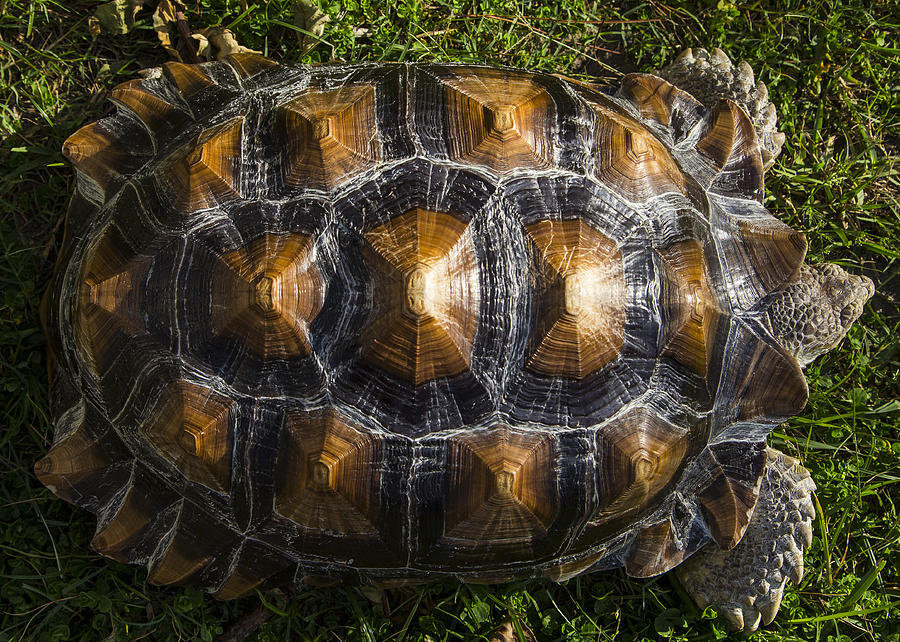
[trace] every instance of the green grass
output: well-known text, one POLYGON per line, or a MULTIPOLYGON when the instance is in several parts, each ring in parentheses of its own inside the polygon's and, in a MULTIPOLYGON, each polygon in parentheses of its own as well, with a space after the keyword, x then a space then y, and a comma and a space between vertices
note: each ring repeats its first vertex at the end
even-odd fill
MULTIPOLYGON (((383 3, 364 1, 324 6, 331 17, 323 39, 302 61, 455 60, 499 63, 616 81, 614 71, 646 70, 667 63, 683 46, 721 46, 735 59, 746 59, 768 85, 787 136, 785 150, 767 179, 767 206, 790 225, 809 234, 811 260, 836 260, 875 279, 879 291, 842 345, 807 369, 811 395, 805 412, 774 432, 771 443, 802 459, 818 484, 819 512, 802 586, 789 589, 776 622, 753 637, 759 640, 900 640, 900 434, 900 273, 900 9, 896 2, 800 2, 733 4, 725 0, 695 7, 649 1, 628 12, 579 0, 530 6, 507 0, 435 0, 427 6, 410 0, 383 3), (370 35, 353 38, 357 27, 367 27, 370 35)), ((0 585, 0 640, 211 640, 261 604, 273 614, 252 640, 479 640, 511 616, 542 639, 627 640, 650 639, 707 640, 727 637, 710 612, 699 613, 667 576, 638 582, 619 571, 582 577, 560 585, 538 582, 491 587, 442 584, 387 594, 387 612, 358 589, 321 589, 288 598, 278 590, 230 603, 219 603, 192 589, 153 587, 145 583, 145 572, 101 558, 89 549, 95 518, 58 500, 37 481, 31 468, 50 443, 44 347, 36 306, 52 269, 73 174, 60 155, 61 142, 78 127, 111 111, 104 94, 116 83, 135 77, 138 69, 166 62, 145 8, 130 35, 90 37, 88 23, 94 4, 75 0, 0 0, 0 246, 0 585)), ((283 61, 299 60, 288 1, 198 0, 186 14, 194 29, 218 23, 230 25, 242 43, 283 61)))

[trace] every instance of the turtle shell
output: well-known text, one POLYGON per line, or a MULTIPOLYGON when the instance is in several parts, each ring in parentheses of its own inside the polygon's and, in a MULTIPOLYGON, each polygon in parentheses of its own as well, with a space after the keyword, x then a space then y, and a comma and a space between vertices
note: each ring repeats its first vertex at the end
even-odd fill
POLYGON ((550 75, 502 68, 429 64, 282 66, 255 55, 195 66, 171 62, 111 91, 117 113, 76 132, 64 146, 79 175, 60 260, 43 309, 50 346, 55 443, 35 471, 54 493, 99 515, 92 547, 110 558, 148 566, 151 583, 193 582, 225 600, 267 583, 365 582, 383 586, 447 577, 486 583, 534 576, 564 579, 588 570, 623 566, 632 577, 666 572, 710 540, 727 549, 739 541, 755 504, 771 427, 804 407, 808 389, 798 365, 774 340, 758 316, 759 302, 795 276, 806 252, 805 239, 765 211, 760 147, 745 111, 727 100, 711 110, 656 76, 630 75, 615 93, 550 75))

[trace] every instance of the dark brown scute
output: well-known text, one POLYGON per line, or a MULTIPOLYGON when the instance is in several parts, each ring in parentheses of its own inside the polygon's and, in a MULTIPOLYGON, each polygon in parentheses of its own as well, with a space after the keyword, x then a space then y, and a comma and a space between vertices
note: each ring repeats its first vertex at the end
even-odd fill
POLYGON ((638 121, 609 109, 603 108, 599 104, 594 106, 596 119, 593 155, 596 163, 594 173, 599 180, 631 202, 642 202, 655 196, 670 192, 685 193, 687 189, 685 179, 675 160, 663 144, 638 121))
POLYGON ((175 86, 181 96, 189 101, 201 92, 215 87, 215 83, 203 70, 200 66, 174 62, 164 63, 162 68, 164 76, 175 86))
POLYGON ((566 220, 545 220, 525 226, 525 231, 534 246, 537 263, 534 267, 539 292, 536 303, 538 322, 532 342, 535 346, 527 362, 527 367, 543 375, 572 377, 582 379, 618 357, 624 337, 625 291, 622 257, 614 242, 579 218, 566 220))
POLYGON ((431 564, 440 559, 454 559, 456 564, 469 565, 493 564, 528 561, 546 549, 548 532, 558 512, 554 442, 548 435, 513 431, 501 425, 484 431, 472 431, 448 439, 443 489, 444 516, 427 515, 428 522, 443 522, 442 533, 426 554, 431 564))
POLYGON ((358 431, 343 419, 331 412, 313 414, 295 413, 288 415, 284 427, 276 474, 275 511, 281 515, 306 528, 347 534, 376 535, 378 531, 381 445, 377 437, 358 431))
POLYGON ((460 162, 486 165, 497 172, 507 172, 518 167, 543 168, 551 165, 553 158, 553 146, 548 125, 554 119, 553 101, 547 91, 527 76, 499 70, 481 69, 478 73, 445 80, 445 104, 450 146, 450 158, 460 162))
POLYGON ((92 251, 82 270, 77 309, 74 322, 76 343, 93 364, 98 374, 102 374, 119 353, 124 343, 131 337, 148 333, 142 313, 143 285, 151 263, 149 257, 142 256, 133 251, 116 228, 109 227, 92 251))
POLYGON ((229 55, 226 60, 238 73, 243 78, 249 78, 272 67, 277 66, 276 62, 261 55, 250 53, 240 53, 229 55))
POLYGON ((675 86, 658 77, 647 74, 628 74, 624 78, 620 89, 621 93, 638 107, 642 117, 655 121, 661 125, 668 126, 670 123, 673 99, 676 92, 681 92, 675 86))
POLYGON ((234 401, 204 386, 182 381, 171 382, 163 391, 158 403, 141 429, 146 438, 188 479, 224 493, 229 492, 231 479, 233 431, 231 407, 234 401))
POLYGON ((710 114, 708 129, 697 145, 697 149, 711 161, 717 173, 709 190, 733 196, 739 195, 762 202, 764 191, 763 166, 759 143, 755 130, 747 115, 742 108, 732 101, 721 101, 710 114))
POLYGON ((217 334, 228 336, 242 342, 262 360, 291 358, 310 354, 309 326, 322 308, 324 296, 324 280, 314 261, 313 238, 300 234, 264 234, 250 243, 222 255, 214 271, 211 287, 212 327, 217 334))
POLYGON ((604 426, 598 434, 598 472, 600 485, 601 509, 592 521, 599 524, 632 516, 647 505, 662 491, 672 483, 682 464, 689 445, 689 432, 657 416, 647 409, 637 408, 604 426))
POLYGON ((361 336, 362 354, 365 359, 397 377, 418 385, 433 379, 453 376, 468 370, 480 306, 479 270, 466 223, 451 214, 417 208, 365 232, 364 236, 369 245, 364 255, 371 271, 377 307, 361 336))
POLYGON ((684 548, 678 545, 673 535, 673 528, 671 520, 667 519, 662 522, 643 528, 639 531, 625 562, 625 572, 632 577, 651 577, 665 572, 681 563, 686 557, 684 548))
POLYGON ((755 506, 766 461, 765 443, 750 444, 742 442, 724 442, 709 446, 708 451, 714 462, 707 473, 713 479, 698 495, 706 523, 716 543, 724 550, 732 549, 740 540, 748 524, 755 506))
POLYGON ((197 138, 165 171, 171 192, 181 211, 189 213, 212 207, 223 201, 240 198, 241 145, 243 118, 236 118, 228 122, 203 131, 197 138))
POLYGON ((749 220, 742 220, 738 223, 741 237, 750 264, 767 292, 771 292, 782 288, 795 280, 803 263, 808 248, 805 234, 796 231, 772 217, 771 219, 749 220))
POLYGON ((221 576, 212 596, 219 600, 230 600, 245 596, 274 576, 279 576, 285 581, 292 579, 291 571, 296 563, 276 550, 258 541, 247 538, 238 546, 227 560, 227 564, 221 564, 215 569, 221 576))
POLYGON ((168 538, 161 543, 154 559, 149 566, 148 582, 158 585, 181 584, 196 582, 198 574, 218 555, 227 548, 236 544, 240 536, 197 506, 189 501, 183 501, 177 520, 168 538))
POLYGON ((717 409, 723 422, 756 420, 781 421, 800 412, 806 404, 808 397, 807 382, 797 361, 772 339, 768 338, 764 329, 734 321, 730 338, 729 361, 723 364, 722 376, 716 397, 717 409))
POLYGON ((152 147, 149 136, 143 126, 129 119, 114 117, 84 126, 67 138, 62 147, 62 153, 75 167, 78 173, 78 184, 80 192, 91 201, 102 204, 108 200, 124 182, 125 177, 138 170, 149 157, 152 147))
POLYGON ((161 536, 168 531, 175 520, 180 498, 173 492, 151 480, 152 476, 141 465, 135 464, 124 495, 115 499, 110 513, 100 518, 96 532, 90 546, 103 555, 121 562, 133 562, 149 557, 157 547, 161 536))
POLYGON ((277 109, 279 141, 283 147, 283 182, 287 189, 328 189, 351 175, 372 167, 381 157, 380 137, 376 129, 374 91, 371 85, 343 86, 332 90, 309 89, 277 109))
POLYGON ((712 357, 712 345, 718 320, 722 314, 717 297, 711 283, 703 248, 697 240, 676 242, 658 251, 663 261, 661 275, 660 301, 663 325, 663 353, 692 369, 703 377, 707 375, 708 362, 712 357))

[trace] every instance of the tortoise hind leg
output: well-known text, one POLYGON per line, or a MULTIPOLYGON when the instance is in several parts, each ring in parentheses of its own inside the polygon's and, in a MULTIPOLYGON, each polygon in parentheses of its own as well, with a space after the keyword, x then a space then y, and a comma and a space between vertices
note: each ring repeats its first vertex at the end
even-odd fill
POLYGON ((709 53, 701 48, 685 50, 669 65, 658 72, 659 76, 691 94, 708 108, 713 108, 720 100, 729 99, 737 103, 747 111, 758 136, 764 169, 770 168, 781 151, 785 136, 776 129, 776 113, 774 105, 769 101, 767 88, 762 82, 754 83, 753 69, 744 61, 735 67, 724 52, 718 48, 709 53))
POLYGON ((740 542, 730 550, 722 550, 712 543, 675 569, 680 581, 700 607, 713 606, 732 628, 748 633, 773 620, 780 605, 785 585, 788 579, 799 585, 804 572, 803 551, 810 545, 812 537, 812 521, 815 515, 812 498, 815 485, 806 469, 796 460, 776 450, 768 448, 766 470, 762 481, 758 500, 749 524, 740 542))

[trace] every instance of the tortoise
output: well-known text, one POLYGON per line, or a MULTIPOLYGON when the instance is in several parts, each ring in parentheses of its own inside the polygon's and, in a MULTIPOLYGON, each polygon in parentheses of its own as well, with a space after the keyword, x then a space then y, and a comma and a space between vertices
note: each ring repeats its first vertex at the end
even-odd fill
POLYGON ((616 89, 518 69, 456 64, 341 64, 289 67, 250 53, 198 65, 169 62, 111 90, 116 113, 75 132, 62 148, 78 173, 60 258, 42 308, 49 347, 54 444, 34 468, 40 480, 60 497, 98 515, 92 548, 112 559, 146 566, 153 584, 194 584, 226 600, 266 585, 320 586, 341 583, 391 587, 443 579, 489 583, 528 578, 562 581, 585 572, 622 567, 631 577, 651 577, 673 569, 699 605, 713 605, 732 628, 751 631, 775 617, 787 579, 799 582, 811 536, 813 480, 798 461, 765 445, 772 428, 803 409, 809 392, 801 368, 839 342, 874 292, 872 281, 831 264, 805 265, 806 237, 772 216, 763 205, 764 177, 785 141, 766 91, 746 63, 735 66, 722 51, 688 50, 658 74, 628 74, 616 89))

